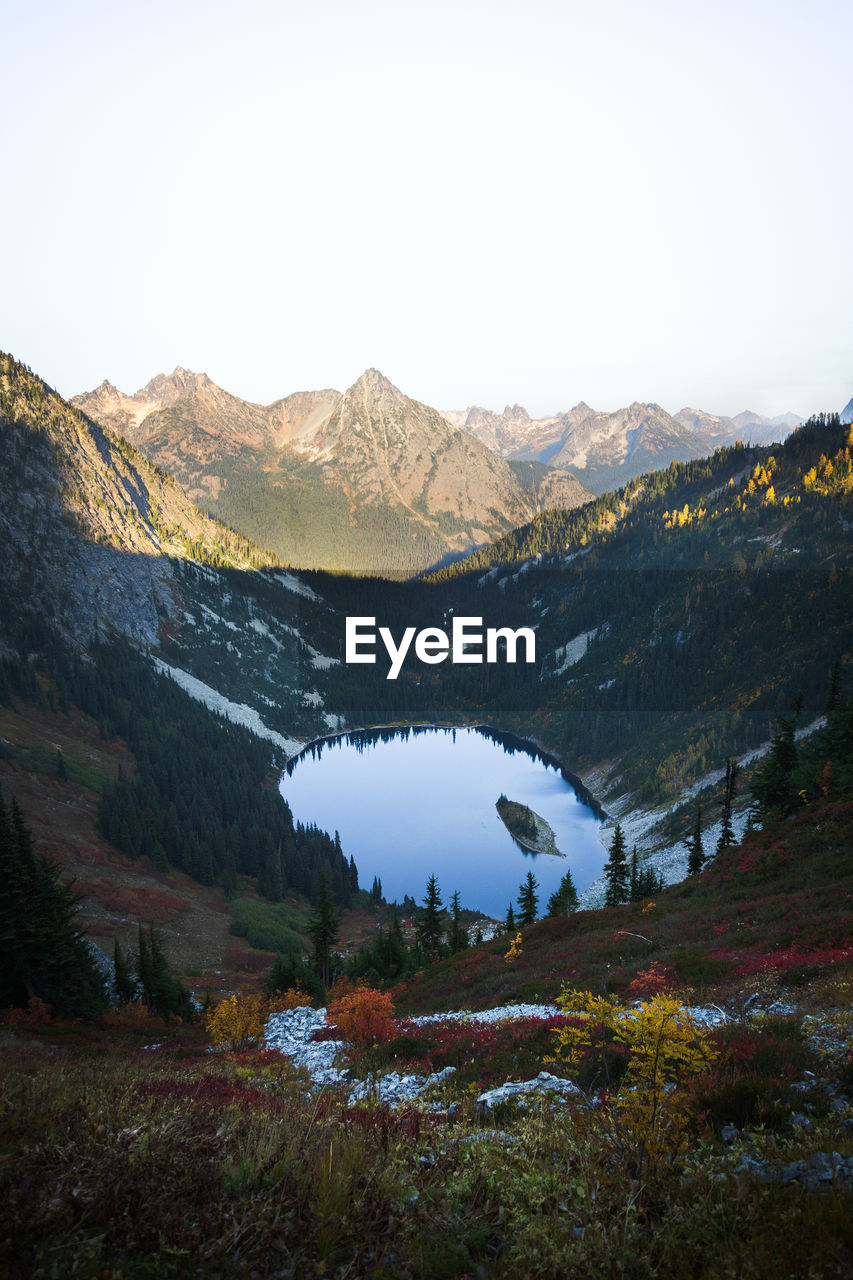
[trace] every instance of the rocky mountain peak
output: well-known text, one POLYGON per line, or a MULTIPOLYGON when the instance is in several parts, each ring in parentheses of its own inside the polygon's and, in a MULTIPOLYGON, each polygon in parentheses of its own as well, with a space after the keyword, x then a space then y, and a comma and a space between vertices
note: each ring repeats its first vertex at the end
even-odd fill
POLYGON ((345 393, 345 397, 354 396, 367 397, 371 399, 391 397, 402 399, 406 399, 403 393, 378 370, 372 367, 367 369, 345 393))
POLYGON ((147 403, 155 403, 161 407, 167 407, 194 391, 215 386, 205 373, 196 373, 177 365, 171 375, 158 374, 145 385, 134 397, 142 399, 147 403))
POLYGON ((371 368, 366 370, 344 394, 332 416, 338 423, 337 430, 372 430, 370 424, 381 421, 386 424, 394 422, 397 432, 411 430, 411 420, 415 402, 409 398, 377 369, 371 368), (409 424, 403 429, 403 423, 409 424))

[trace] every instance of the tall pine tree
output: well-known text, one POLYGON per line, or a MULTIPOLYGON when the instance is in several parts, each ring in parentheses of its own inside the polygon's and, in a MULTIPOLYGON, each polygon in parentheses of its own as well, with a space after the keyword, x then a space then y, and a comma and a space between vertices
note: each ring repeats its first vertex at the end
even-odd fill
POLYGON ((563 915, 575 910, 578 904, 578 897, 570 869, 563 876, 557 889, 549 898, 547 914, 552 917, 563 915))
POLYGON ((450 903, 451 913, 451 925, 448 939, 451 952, 455 953, 467 948, 469 941, 467 932, 461 922, 461 909, 459 892, 455 891, 451 897, 450 903))
POLYGON ((525 880, 519 887, 519 893, 517 901, 518 909, 518 924, 524 926, 533 923, 536 918, 538 907, 538 884, 532 872, 528 871, 525 880))
POLYGON ((416 922, 416 933, 420 950, 426 958, 438 951, 443 933, 443 924, 441 916, 442 902, 436 877, 433 873, 428 879, 425 897, 416 922))
POLYGON ((609 907, 625 902, 628 898, 629 886, 629 873, 624 840, 621 824, 617 823, 610 846, 609 857, 604 869, 604 874, 606 882, 605 905, 609 907))
POLYGON ((334 898, 329 883, 328 877, 324 869, 320 875, 315 912, 309 930, 314 946, 314 962, 316 971, 326 987, 331 984, 331 952, 339 934, 339 920, 334 898))
POLYGON ((60 880, 60 866, 35 855, 32 838, 14 798, 8 810, 0 794, 0 1006, 24 1006, 35 996, 50 1005, 55 1016, 89 1019, 97 1015, 106 1005, 106 989, 93 961, 86 941, 74 924, 74 914, 80 900, 71 887, 60 880))

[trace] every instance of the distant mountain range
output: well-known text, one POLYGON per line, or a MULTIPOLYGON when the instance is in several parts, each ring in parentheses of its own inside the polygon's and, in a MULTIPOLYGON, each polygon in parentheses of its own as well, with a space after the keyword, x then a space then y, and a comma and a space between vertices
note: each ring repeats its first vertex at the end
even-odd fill
POLYGON ((598 412, 582 401, 571 410, 547 418, 532 419, 521 405, 507 406, 500 415, 479 406, 443 412, 449 422, 471 433, 507 458, 539 461, 570 470, 596 495, 622 485, 639 474, 666 466, 672 461, 685 461, 709 455, 720 447, 740 441, 749 445, 781 442, 804 419, 791 412, 769 419, 748 410, 730 419, 687 408, 672 416, 657 404, 634 403, 613 413, 598 412))
POLYGON ((295 567, 412 573, 467 551, 517 527, 547 508, 578 506, 592 496, 571 472, 506 458, 468 432, 458 430, 437 411, 404 395, 375 369, 368 370, 343 394, 333 390, 296 393, 265 407, 244 401, 219 388, 206 376, 178 367, 171 376, 160 375, 130 397, 105 381, 95 391, 74 397, 73 403, 98 422, 125 436, 155 463, 174 474, 209 511, 249 534, 295 567))

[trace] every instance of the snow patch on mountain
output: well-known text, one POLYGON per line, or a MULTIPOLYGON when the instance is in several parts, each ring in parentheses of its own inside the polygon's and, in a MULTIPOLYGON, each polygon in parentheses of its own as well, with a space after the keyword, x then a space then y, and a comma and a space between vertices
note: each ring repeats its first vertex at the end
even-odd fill
POLYGON ((553 675, 562 675, 569 668, 581 660, 587 652, 589 642, 594 639, 605 630, 606 624, 603 626, 582 632, 564 645, 557 648, 554 653, 554 657, 556 665, 553 675))
POLYGON ((322 603, 322 598, 307 585, 291 573, 279 571, 266 571, 262 575, 266 580, 281 586, 294 593, 316 602, 322 603))
POLYGON ((153 656, 152 661, 159 672, 170 677, 193 698, 224 717, 247 728, 257 736, 274 742, 290 757, 296 755, 304 746, 303 742, 283 736, 265 725, 255 709, 246 705, 232 702, 214 689, 182 669, 174 667, 153 656))

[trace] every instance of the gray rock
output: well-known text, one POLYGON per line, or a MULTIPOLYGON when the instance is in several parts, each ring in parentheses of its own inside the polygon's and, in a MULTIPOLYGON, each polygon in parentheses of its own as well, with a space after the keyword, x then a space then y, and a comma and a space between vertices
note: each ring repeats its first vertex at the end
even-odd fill
POLYGON ((778 1180, 784 1185, 797 1180, 801 1180, 805 1175, 807 1171, 807 1166, 805 1160, 797 1160, 786 1165, 781 1168, 778 1173, 778 1180))
POLYGON ((432 1086, 441 1083, 456 1071, 454 1067, 447 1067, 441 1071, 425 1077, 414 1073, 402 1075, 393 1071, 381 1077, 371 1077, 355 1085, 352 1089, 350 1095, 352 1101, 363 1101, 371 1097, 394 1104, 414 1100, 432 1086))
POLYGON ((583 1096, 582 1091, 571 1081, 556 1077, 549 1073, 542 1071, 536 1078, 521 1082, 509 1082, 497 1088, 485 1092, 476 1099, 476 1107, 478 1112, 486 1114, 505 1101, 525 1099, 532 1095, 557 1094, 564 1098, 571 1096, 583 1096))
POLYGON ((272 1015, 268 1021, 265 1036, 265 1048, 275 1049, 289 1057, 297 1065, 306 1069, 315 1085, 335 1084, 347 1080, 348 1072, 335 1066, 336 1056, 344 1046, 344 1040, 314 1042, 310 1037, 325 1024, 325 1009, 315 1010, 308 1006, 272 1015))

